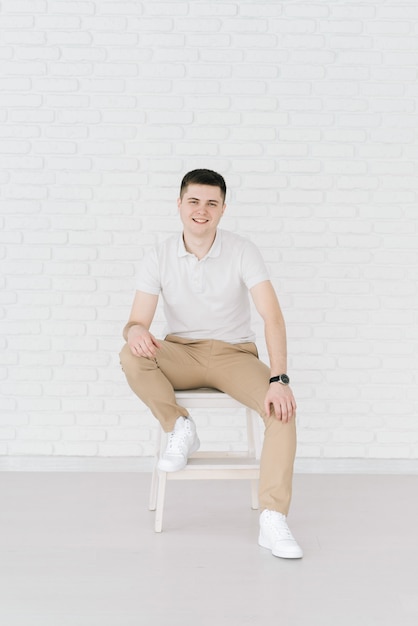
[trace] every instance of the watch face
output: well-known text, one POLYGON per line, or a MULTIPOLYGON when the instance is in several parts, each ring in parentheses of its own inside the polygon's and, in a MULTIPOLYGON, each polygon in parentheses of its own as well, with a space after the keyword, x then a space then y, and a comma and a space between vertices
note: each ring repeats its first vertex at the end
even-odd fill
POLYGON ((282 374, 281 377, 281 381, 285 384, 289 384, 290 380, 288 376, 286 374, 282 374))

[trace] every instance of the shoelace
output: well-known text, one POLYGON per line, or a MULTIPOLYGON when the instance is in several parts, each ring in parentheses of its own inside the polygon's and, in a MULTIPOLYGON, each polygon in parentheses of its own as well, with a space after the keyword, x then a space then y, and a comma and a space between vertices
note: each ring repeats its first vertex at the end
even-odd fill
POLYGON ((273 532, 276 538, 279 539, 291 540, 294 541, 294 538, 289 529, 285 520, 285 519, 269 516, 268 516, 266 520, 269 527, 273 532))
POLYGON ((167 446, 167 452, 172 452, 176 453, 181 452, 185 445, 187 436, 190 435, 190 425, 185 420, 184 429, 179 432, 174 430, 169 436, 169 440, 167 446))

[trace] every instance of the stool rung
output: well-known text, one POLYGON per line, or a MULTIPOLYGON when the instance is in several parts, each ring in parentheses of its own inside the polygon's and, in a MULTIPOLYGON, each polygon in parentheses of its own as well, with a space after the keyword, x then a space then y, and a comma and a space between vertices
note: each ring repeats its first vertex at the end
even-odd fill
POLYGON ((257 460, 246 457, 237 457, 233 458, 219 457, 213 457, 199 458, 191 457, 188 462, 187 466, 182 470, 177 472, 167 473, 169 478, 175 478, 185 472, 194 471, 200 469, 206 469, 210 471, 214 469, 237 470, 249 470, 254 471, 259 469, 259 464, 257 460))
POLYGON ((205 465, 206 466, 199 467, 195 466, 181 472, 167 473, 166 480, 193 480, 197 479, 202 480, 252 480, 257 481, 259 477, 259 472, 258 468, 250 468, 246 466, 240 466, 231 468, 230 466, 224 466, 212 467, 205 465), (228 475, 225 475, 226 471, 228 475))
POLYGON ((189 462, 194 459, 240 459, 247 460, 255 458, 244 451, 199 451, 192 454, 189 458, 189 462))

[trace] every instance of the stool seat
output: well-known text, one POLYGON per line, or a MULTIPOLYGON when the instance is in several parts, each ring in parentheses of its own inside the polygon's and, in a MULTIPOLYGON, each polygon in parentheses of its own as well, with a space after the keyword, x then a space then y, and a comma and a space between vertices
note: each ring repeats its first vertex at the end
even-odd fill
MULTIPOLYGON (((245 451, 199 451, 192 454, 185 468, 176 472, 164 472, 158 469, 158 461, 165 448, 167 438, 160 427, 157 435, 155 464, 152 475, 149 508, 156 512, 155 519, 155 532, 162 532, 162 526, 166 485, 168 480, 237 479, 251 480, 251 508, 258 509, 257 483, 259 476, 259 460, 261 452, 261 440, 258 414, 230 396, 218 390, 209 388, 196 389, 175 391, 177 401, 188 409, 244 409, 246 418, 247 447, 245 451)), ((225 422, 228 419, 226 411, 225 422)))

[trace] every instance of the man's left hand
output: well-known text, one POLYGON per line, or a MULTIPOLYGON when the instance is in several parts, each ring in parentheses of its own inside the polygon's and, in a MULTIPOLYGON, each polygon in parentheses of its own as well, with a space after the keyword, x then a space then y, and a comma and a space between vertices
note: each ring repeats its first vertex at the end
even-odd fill
POLYGON ((283 422, 288 422, 295 417, 296 411, 296 404, 291 387, 275 382, 270 384, 265 399, 264 406, 266 414, 270 416, 272 410, 277 418, 283 422))

